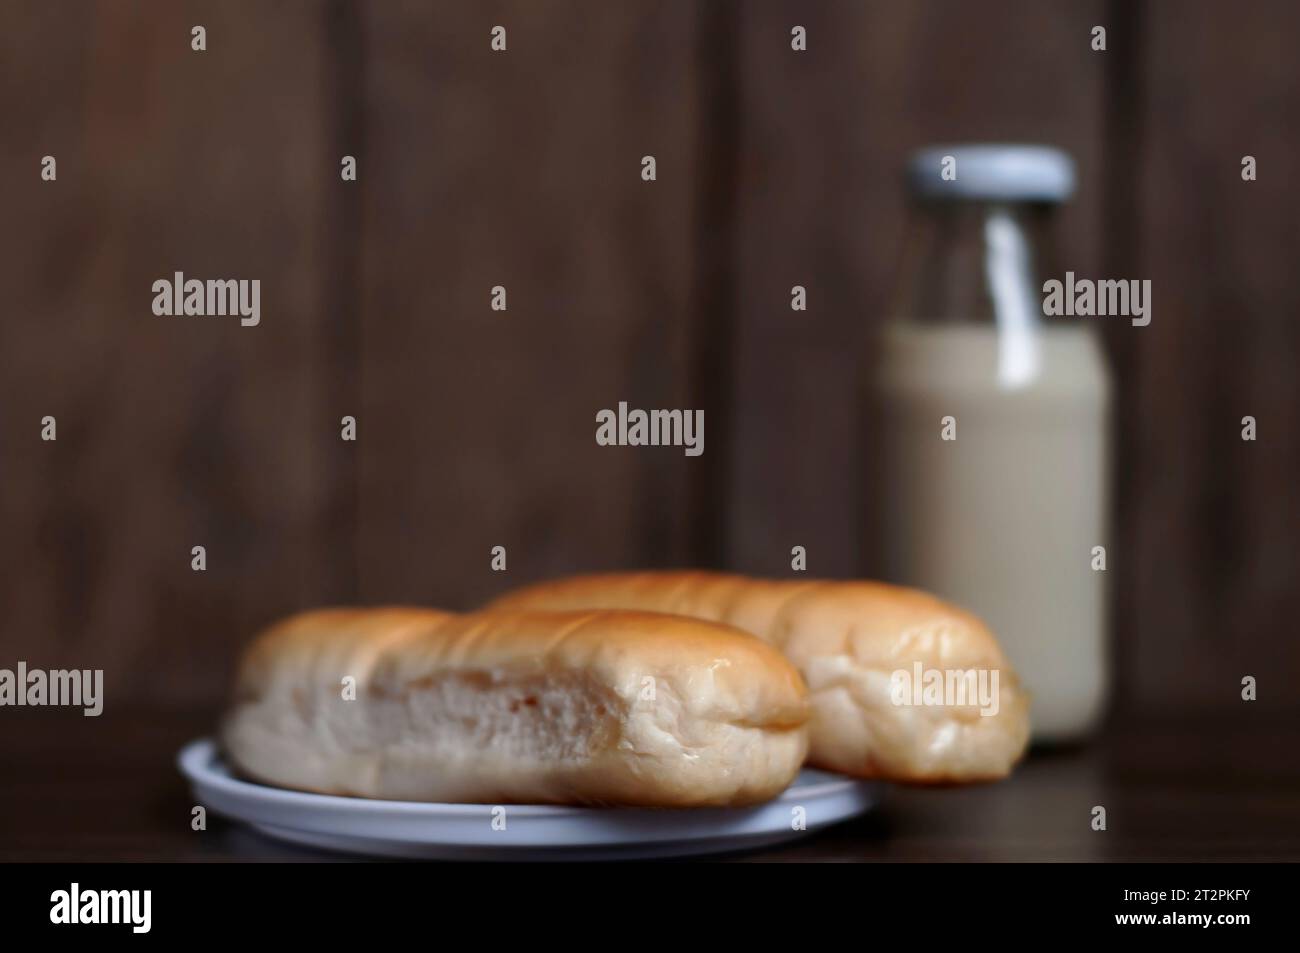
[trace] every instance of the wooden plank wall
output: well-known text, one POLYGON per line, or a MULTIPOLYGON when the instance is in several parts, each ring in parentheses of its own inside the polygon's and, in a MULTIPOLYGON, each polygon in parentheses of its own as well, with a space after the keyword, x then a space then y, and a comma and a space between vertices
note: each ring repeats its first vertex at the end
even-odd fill
MULTIPOLYGON (((0 189, 4 207, 0 276, 8 308, 0 324, 0 662, 104 668, 115 698, 213 701, 224 689, 236 645, 278 614, 323 601, 420 601, 464 609, 508 585, 576 569, 706 564, 783 574, 791 544, 808 546, 812 572, 843 577, 880 567, 871 422, 858 417, 855 394, 888 293, 904 219, 898 172, 910 149, 936 140, 1025 139, 1062 144, 1080 161, 1080 196, 1061 218, 1066 257, 1077 272, 1152 278, 1158 310, 1151 328, 1106 328, 1119 390, 1114 623, 1124 705, 1159 710, 1232 701, 1237 672, 1295 677, 1300 656, 1287 621, 1299 616, 1296 229, 1296 8, 1280 0, 1230 7, 1210 2, 848 2, 369 4, 348 2, 0 3, 0 189), (178 268, 200 277, 262 277, 264 316, 260 328, 151 315, 150 283, 178 268), (633 406, 706 408, 706 455, 595 447, 594 413, 623 399, 633 406), (1260 441, 1241 444, 1239 418, 1260 417, 1260 441), (1240 155, 1259 157, 1260 181, 1240 182, 1240 155), (40 156, 58 156, 59 182, 39 182, 40 156), (360 181, 339 180, 340 155, 358 156, 360 181), (189 51, 192 24, 208 26, 209 52, 189 51), (208 572, 190 572, 190 546, 208 545, 208 572), (58 416, 58 443, 38 441, 43 415, 58 416), (358 442, 339 441, 341 415, 358 417, 358 442), (488 50, 493 25, 508 26, 508 53, 488 50), (809 311, 789 310, 791 285, 808 287, 809 311), (793 25, 808 27, 808 53, 789 51, 793 25), (1088 48, 1092 25, 1108 26, 1108 52, 1088 48), (508 573, 490 571, 493 545, 508 547, 508 573), (639 179, 644 154, 657 156, 658 182, 639 179), (507 287, 508 311, 489 309, 492 286, 507 287)), ((1280 684, 1268 704, 1297 704, 1280 684)))
POLYGON ((1296 182, 1300 177, 1300 68, 1291 40, 1300 30, 1300 6, 1280 0, 1241 5, 1161 0, 1148 4, 1134 24, 1140 32, 1141 106, 1134 165, 1120 173, 1133 178, 1132 192, 1113 196, 1133 237, 1133 261, 1113 266, 1152 279, 1156 316, 1140 335, 1114 328, 1111 353, 1122 364, 1124 389, 1119 409, 1125 439, 1119 521, 1129 565, 1118 577, 1124 688, 1135 703, 1158 710, 1193 702, 1238 705, 1242 675, 1260 679, 1259 708, 1297 707, 1300 648, 1293 622, 1300 614, 1300 321, 1296 258, 1300 235, 1296 182), (1241 179, 1242 156, 1256 156, 1260 175, 1253 183, 1241 179), (1258 418, 1257 442, 1241 441, 1241 417, 1258 418))
POLYGON ((319 602, 412 601, 467 609, 516 579, 556 573, 575 565, 675 565, 693 561, 697 473, 713 459, 595 447, 595 412, 607 406, 688 407, 697 359, 691 331, 697 285, 698 11, 693 5, 406 5, 203 3, 17 5, 4 40, 4 168, 9 231, 0 273, 13 296, 1 331, 4 494, 0 538, 5 648, 34 665, 103 667, 113 698, 215 699, 225 688, 236 646, 277 615, 319 602), (152 316, 150 284, 180 268, 197 277, 262 277, 265 315, 259 328, 152 316), (508 24, 508 54, 489 52, 489 29, 508 24), (59 182, 39 183, 39 157, 59 158, 59 182), (358 156, 360 181, 339 180, 341 155, 358 156), (491 546, 508 547, 508 574, 489 571, 491 546), (58 442, 39 442, 39 419, 57 416, 58 442), (343 414, 359 419, 356 445, 338 438, 343 414), (208 52, 189 50, 190 26, 207 27, 208 52), (190 546, 208 547, 208 571, 190 571, 190 546), (490 288, 507 287, 509 311, 489 310, 490 288), (641 156, 656 155, 658 181, 641 181, 641 156))
POLYGON ((312 376, 331 373, 319 360, 328 261, 323 194, 337 164, 326 148, 328 115, 322 98, 325 36, 316 4, 4 4, 3 159, 5 245, 0 274, 9 302, 0 330, 0 413, 3 426, 0 565, 6 664, 24 658, 33 666, 103 667, 109 697, 205 698, 222 688, 234 645, 256 626, 315 597, 325 558, 315 543, 324 487, 314 466, 315 448, 338 434, 317 421, 312 376), (151 284, 176 269, 202 278, 262 278, 263 323, 247 330, 228 319, 154 317, 151 284), (208 52, 190 50, 190 27, 199 22, 208 28, 208 52), (40 182, 39 162, 48 153, 58 160, 58 181, 40 182), (191 547, 207 546, 208 571, 191 572, 191 547), (58 441, 40 442, 40 419, 57 417, 58 441))
POLYGON ((689 562, 689 482, 713 457, 687 458, 677 449, 600 448, 594 441, 596 411, 606 407, 688 407, 691 352, 698 75, 691 5, 542 3, 521 1, 492 7, 465 5, 453 16, 430 17, 424 5, 365 7, 365 161, 368 167, 362 227, 360 510, 360 588, 365 601, 417 601, 467 608, 516 582, 577 567, 689 562), (487 39, 494 24, 507 24, 507 53, 491 52, 487 39), (507 549, 506 573, 492 572, 489 553, 497 544, 507 549), (641 156, 656 156, 657 181, 641 181, 641 156), (507 311, 489 308, 494 286, 506 288, 507 311))

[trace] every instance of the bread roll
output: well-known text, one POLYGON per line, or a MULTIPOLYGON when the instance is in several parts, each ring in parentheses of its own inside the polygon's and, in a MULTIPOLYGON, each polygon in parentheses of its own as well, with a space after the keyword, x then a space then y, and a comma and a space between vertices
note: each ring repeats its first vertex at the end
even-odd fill
POLYGON ((565 609, 618 608, 670 612, 730 624, 755 634, 783 652, 798 667, 808 685, 812 709, 810 762, 816 766, 862 777, 917 783, 966 782, 1004 777, 1022 754, 1028 739, 1028 698, 994 637, 976 617, 921 591, 864 581, 769 581, 704 571, 592 575, 547 582, 509 593, 492 604, 493 608, 565 609), (951 694, 926 692, 933 671, 954 688, 951 694), (982 676, 989 704, 978 704, 979 680, 982 676), (964 706, 956 688, 967 690, 964 706))
POLYGON ((247 651, 238 674, 234 704, 223 724, 223 746, 242 773, 267 783, 318 792, 392 799, 454 802, 596 804, 656 806, 737 805, 769 800, 791 783, 807 753, 807 693, 798 672, 778 652, 746 633, 722 625, 664 615, 610 611, 561 613, 511 612, 461 616, 421 609, 384 608, 365 610, 319 610, 295 616, 266 631, 247 651), (347 677, 355 679, 355 701, 344 698, 347 677))

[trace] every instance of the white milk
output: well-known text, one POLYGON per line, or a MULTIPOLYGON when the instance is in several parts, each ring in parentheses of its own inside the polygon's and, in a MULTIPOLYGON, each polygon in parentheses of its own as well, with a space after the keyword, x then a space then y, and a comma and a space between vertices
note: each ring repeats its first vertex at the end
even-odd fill
POLYGON ((1032 721, 1035 740, 1064 740, 1084 733, 1095 724, 1105 697, 1105 572, 1092 569, 1094 546, 1108 546, 1106 513, 1108 374, 1094 335, 1084 324, 1034 328, 1028 344, 1035 373, 1024 374, 1024 353, 1013 355, 1020 368, 1008 383, 1008 344, 993 324, 899 323, 885 329, 879 379, 886 436, 870 463, 886 473, 887 544, 892 579, 934 592, 981 615, 998 637, 1033 696, 1032 721), (956 440, 941 440, 942 418, 956 417, 956 440))

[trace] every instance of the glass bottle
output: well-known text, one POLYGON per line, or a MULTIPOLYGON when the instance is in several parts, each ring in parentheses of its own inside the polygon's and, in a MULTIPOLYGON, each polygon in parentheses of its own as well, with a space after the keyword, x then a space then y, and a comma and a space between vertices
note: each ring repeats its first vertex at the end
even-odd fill
POLYGON ((1099 719, 1106 695, 1105 573, 1099 547, 1106 547, 1109 374, 1090 318, 1043 318, 1043 280, 1064 277, 1054 266, 1053 212, 1074 190, 1073 162, 1060 150, 1040 146, 971 145, 926 149, 914 155, 907 172, 913 207, 896 292, 882 335, 877 382, 883 437, 875 463, 883 472, 887 572, 893 581, 930 590, 978 614, 996 634, 1034 698, 1031 716, 1035 740, 1060 742, 1086 734, 1099 719))

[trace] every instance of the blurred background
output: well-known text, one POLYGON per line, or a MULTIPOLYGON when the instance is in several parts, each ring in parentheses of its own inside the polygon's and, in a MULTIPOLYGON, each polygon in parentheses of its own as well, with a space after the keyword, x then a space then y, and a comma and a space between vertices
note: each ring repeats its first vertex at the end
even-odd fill
POLYGON ((938 141, 1000 140, 1054 143, 1075 156, 1081 185, 1059 221, 1063 260, 1079 275, 1150 278, 1156 303, 1150 327, 1100 319, 1115 383, 1110 605, 1115 713, 1168 713, 1239 706, 1238 673, 1261 675, 1261 718, 1296 714, 1300 604, 1300 351, 1295 184, 1300 173, 1300 6, 1285 0, 1236 5, 1205 0, 703 3, 27 2, 3 0, 0 64, 3 319, 0 323, 0 664, 105 669, 107 704, 218 705, 240 645, 274 618, 316 603, 414 602, 466 609, 512 585, 577 570, 694 565, 784 576, 793 544, 807 547, 810 575, 844 577, 880 572, 879 478, 857 396, 895 276, 906 217, 901 168, 913 148, 938 141), (594 414, 623 400, 633 407, 704 408, 706 452, 597 447, 594 414), (261 278, 262 322, 153 316, 151 282, 179 270, 194 278, 261 278), (792 26, 807 27, 809 53, 790 53, 792 26), (1241 156, 1257 156, 1259 181, 1242 183, 1241 156), (358 158, 358 182, 340 181, 341 156, 358 158), (508 27, 508 53, 489 50, 494 25, 508 27), (358 442, 340 441, 341 416, 357 417, 358 442), (1258 417, 1259 440, 1242 443, 1240 418, 1258 417), (41 156, 57 157, 58 181, 40 181, 41 156), (492 286, 508 288, 508 312, 489 309, 492 286), (794 284, 808 288, 808 311, 790 311, 794 284), (58 442, 40 441, 43 416, 57 417, 58 442), (657 182, 641 181, 641 156, 657 157, 657 182), (190 50, 191 26, 207 28, 207 52, 190 50), (508 572, 490 570, 495 545, 508 548, 508 572), (1107 26, 1107 51, 1090 49, 1092 26, 1107 26), (192 546, 207 547, 207 571, 190 570, 192 546))

